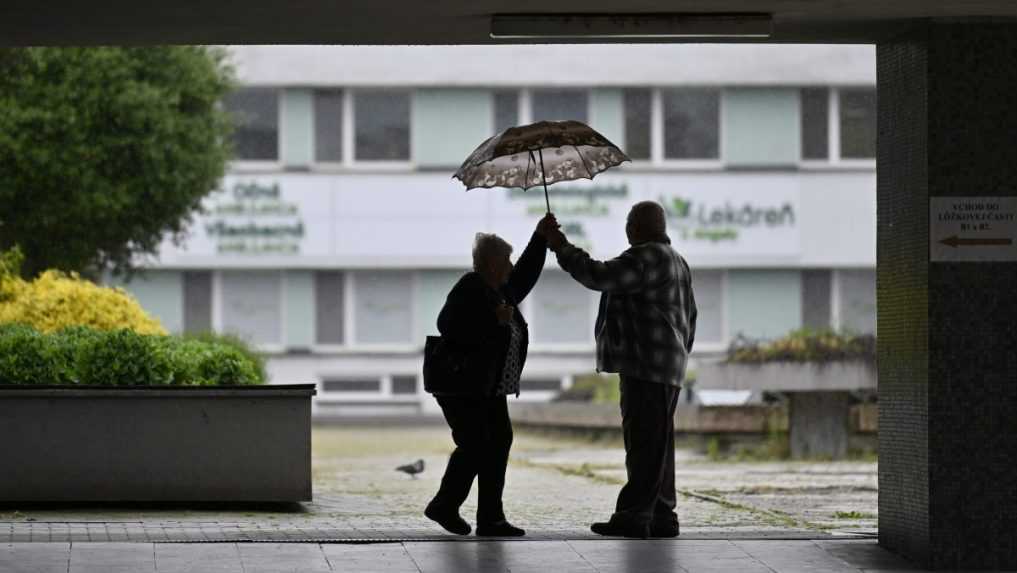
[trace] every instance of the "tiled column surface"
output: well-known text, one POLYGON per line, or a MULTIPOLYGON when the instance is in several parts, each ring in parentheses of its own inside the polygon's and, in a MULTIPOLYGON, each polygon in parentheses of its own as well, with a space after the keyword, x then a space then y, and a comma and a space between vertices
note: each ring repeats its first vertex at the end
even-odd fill
POLYGON ((1017 25, 933 22, 911 35, 878 46, 879 131, 878 140, 878 301, 880 426, 879 507, 879 543, 932 567, 1017 568, 1017 361, 1017 262, 929 262, 929 198, 940 196, 1017 196, 1017 98, 1017 25))

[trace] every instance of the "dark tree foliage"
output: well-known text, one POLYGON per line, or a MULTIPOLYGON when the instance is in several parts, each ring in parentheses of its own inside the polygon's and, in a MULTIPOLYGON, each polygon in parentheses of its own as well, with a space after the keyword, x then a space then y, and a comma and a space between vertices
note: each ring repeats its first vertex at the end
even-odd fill
POLYGON ((154 254, 166 235, 179 239, 194 213, 199 211, 202 198, 218 185, 230 155, 231 119, 219 103, 232 86, 233 74, 223 50, 212 47, 167 47, 33 48, 0 49, 0 252, 18 244, 25 256, 22 273, 29 278, 48 268, 94 274, 106 269, 128 275, 143 256, 154 254))

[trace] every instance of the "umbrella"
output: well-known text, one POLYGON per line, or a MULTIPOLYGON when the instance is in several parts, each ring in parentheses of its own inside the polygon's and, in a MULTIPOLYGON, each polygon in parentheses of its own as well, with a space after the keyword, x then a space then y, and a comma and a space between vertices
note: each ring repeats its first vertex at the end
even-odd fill
POLYGON ((465 161, 453 177, 460 180, 467 188, 516 187, 527 189, 543 184, 548 213, 550 206, 546 185, 558 182, 584 178, 592 180, 595 175, 630 159, 616 146, 595 130, 580 121, 541 121, 528 125, 509 128, 483 142, 465 161))

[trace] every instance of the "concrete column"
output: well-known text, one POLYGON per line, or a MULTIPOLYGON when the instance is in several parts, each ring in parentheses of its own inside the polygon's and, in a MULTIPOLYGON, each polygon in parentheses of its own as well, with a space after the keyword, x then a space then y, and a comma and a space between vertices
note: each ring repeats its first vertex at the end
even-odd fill
POLYGON ((849 392, 790 392, 789 431, 790 447, 792 458, 797 459, 819 458, 828 459, 842 459, 847 456, 849 438, 850 396, 849 392))
POLYGON ((878 135, 878 357, 880 410, 879 543, 932 568, 1017 568, 1017 380, 1017 261, 939 262, 930 257, 930 199, 940 197, 1017 196, 1017 25, 931 22, 904 37, 878 45, 879 130, 878 135))

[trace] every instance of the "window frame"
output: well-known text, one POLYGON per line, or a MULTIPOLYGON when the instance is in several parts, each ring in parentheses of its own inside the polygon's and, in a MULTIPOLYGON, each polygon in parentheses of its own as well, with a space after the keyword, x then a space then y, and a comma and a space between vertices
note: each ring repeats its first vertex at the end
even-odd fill
MULTIPOLYGON (((579 85, 575 86, 529 86, 520 90, 521 93, 524 89, 527 93, 525 100, 527 110, 525 118, 520 113, 520 125, 525 125, 533 122, 533 96, 535 92, 543 92, 547 91, 554 92, 582 92, 586 98, 586 123, 588 124, 593 114, 593 88, 590 86, 579 85)), ((520 97, 520 107, 522 107, 522 97, 520 97)))
POLYGON ((725 123, 725 110, 724 95, 727 88, 717 85, 678 85, 653 88, 653 94, 651 98, 651 161, 654 166, 661 167, 671 170, 700 170, 721 171, 725 170, 724 159, 725 143, 724 139, 725 123), (674 158, 667 158, 665 153, 666 139, 665 132, 664 99, 664 90, 703 89, 715 91, 718 99, 717 106, 718 113, 717 126, 717 158, 692 158, 688 159, 674 158))
MULTIPOLYGON (((285 170, 282 158, 283 133, 286 128, 283 107, 286 87, 282 86, 261 84, 244 84, 237 87, 235 91, 250 89, 265 89, 274 91, 276 95, 276 121, 277 125, 276 140, 277 157, 273 160, 263 160, 232 158, 227 167, 227 172, 246 173, 260 173, 275 172, 285 170)), ((226 111, 233 113, 227 107, 226 111)))
MULTIPOLYGON (((529 340, 532 351, 537 352, 560 353, 583 353, 595 351, 596 347, 595 332, 596 319, 599 308, 599 294, 584 288, 583 290, 588 296, 588 324, 584 327, 587 333, 586 342, 553 342, 539 341, 539 328, 534 320, 528 320, 530 332, 529 340)), ((520 310, 526 316, 534 316, 538 312, 536 300, 532 295, 527 297, 520 306, 520 310)), ((566 273, 565 278, 572 280, 566 273)))
POLYGON ((394 404, 419 403, 423 394, 423 387, 419 374, 398 371, 381 374, 359 369, 354 371, 342 370, 324 370, 317 372, 315 385, 318 393, 314 402, 355 404, 359 402, 374 403, 380 400, 394 404), (327 381, 379 380, 378 392, 366 391, 325 391, 324 386, 327 381), (416 377, 417 383, 417 392, 413 394, 400 394, 392 392, 392 379, 397 376, 416 377))
MULTIPOLYGON (((335 90, 341 92, 341 159, 337 161, 319 161, 316 156, 317 142, 315 137, 312 144, 312 160, 310 166, 311 172, 330 173, 368 173, 372 172, 389 173, 408 172, 418 170, 415 161, 416 152, 412 133, 415 115, 415 88, 394 88, 383 86, 358 86, 320 85, 311 87, 312 92, 323 90, 335 90), (356 134, 356 113, 354 100, 356 92, 370 92, 372 91, 392 91, 405 94, 409 99, 408 139, 409 158, 405 160, 358 160, 355 156, 356 134)), ((312 125, 317 126, 317 106, 312 104, 312 125)))
MULTIPOLYGON (((658 118, 655 114, 654 93, 660 89, 654 86, 642 85, 621 86, 622 98, 622 109, 623 135, 624 139, 622 145, 627 147, 628 141, 627 125, 626 124, 625 91, 630 90, 644 90, 648 91, 650 96, 648 125, 649 129, 649 149, 650 155, 648 158, 632 159, 627 163, 622 164, 620 167, 636 170, 647 170, 655 167, 655 123, 658 118)), ((662 128, 660 132, 661 138, 663 133, 662 128)))
POLYGON ((348 319, 344 325, 344 335, 346 343, 338 348, 358 353, 404 353, 419 352, 422 348, 422 341, 416 343, 413 338, 418 326, 416 312, 418 304, 419 278, 419 273, 414 270, 397 268, 392 269, 384 268, 362 268, 345 270, 344 283, 344 304, 348 319), (408 328, 410 335, 410 340, 406 342, 365 343, 357 341, 357 330, 356 283, 353 275, 366 272, 379 272, 404 273, 409 276, 409 291, 408 301, 410 322, 408 328))
MULTIPOLYGON (((879 287, 876 283, 878 279, 875 268, 867 267, 843 267, 843 268, 831 268, 831 328, 839 332, 843 331, 844 325, 844 309, 843 284, 842 273, 853 271, 865 271, 873 273, 874 287, 879 287)), ((878 328, 878 313, 877 318, 873 324, 875 328, 878 328)), ((876 334, 874 333, 857 333, 860 334, 876 334)), ((876 293, 878 304, 878 290, 876 293)))
POLYGON ((415 107, 414 88, 371 87, 359 86, 355 88, 344 88, 344 103, 343 108, 348 122, 344 121, 343 157, 346 168, 352 171, 405 171, 417 169, 414 162, 415 152, 412 132, 415 115, 415 107), (356 158, 356 124, 357 114, 355 100, 358 93, 372 92, 373 91, 395 92, 405 94, 408 99, 408 113, 407 138, 408 158, 393 160, 362 160, 356 158))
POLYGON ((816 171, 833 170, 874 170, 876 166, 876 159, 843 158, 841 154, 840 138, 841 134, 840 123, 840 96, 842 90, 863 89, 871 89, 875 91, 876 87, 868 84, 832 86, 804 85, 798 86, 799 94, 799 116, 801 120, 801 90, 807 88, 818 88, 825 87, 828 93, 827 119, 828 143, 828 159, 805 159, 802 155, 804 151, 800 149, 798 164, 799 169, 816 171))
MULTIPOLYGON (((700 272, 715 272, 720 274, 719 289, 718 287, 720 306, 719 318, 720 324, 720 335, 721 337, 719 341, 705 341, 696 336, 694 343, 692 354, 713 354, 727 351, 730 344, 730 336, 728 316, 729 311, 727 295, 728 291, 729 272, 729 268, 701 268, 700 272)), ((693 282, 693 288, 696 286, 693 282)))
POLYGON ((223 284, 223 273, 263 272, 275 274, 279 277, 279 341, 270 343, 259 343, 252 340, 247 341, 259 352, 272 355, 282 355, 287 353, 288 349, 286 341, 288 332, 286 332, 287 314, 286 296, 287 288, 287 273, 280 269, 262 268, 225 268, 212 271, 212 328, 215 333, 224 333, 223 322, 224 315, 223 284))

